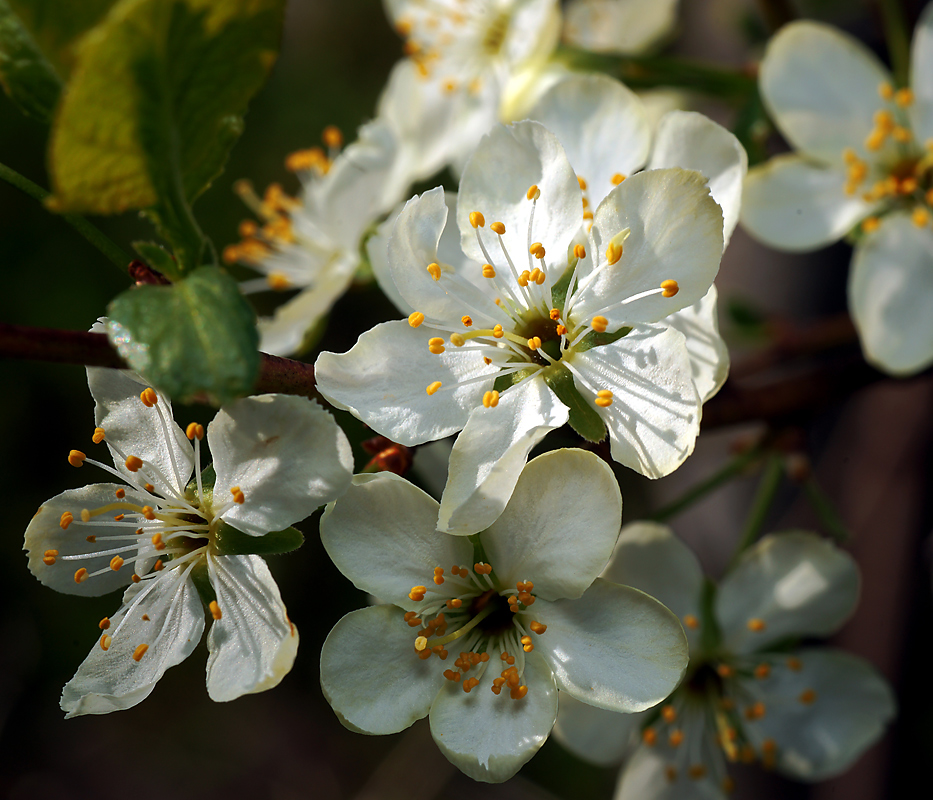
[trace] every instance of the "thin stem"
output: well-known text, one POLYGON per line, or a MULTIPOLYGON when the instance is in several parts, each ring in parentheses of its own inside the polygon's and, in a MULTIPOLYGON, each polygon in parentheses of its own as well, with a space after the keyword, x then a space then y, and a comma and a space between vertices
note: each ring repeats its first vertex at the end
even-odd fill
POLYGON ((741 554, 757 540, 765 523, 784 474, 784 466, 782 458, 776 454, 772 454, 768 460, 744 528, 742 536, 730 561, 727 572, 734 568, 741 554))
POLYGON ((749 466, 762 457, 762 447, 757 445, 734 458, 718 471, 705 480, 692 487, 671 503, 651 515, 649 519, 659 522, 665 521, 679 514, 744 471, 749 466))
POLYGON ((907 26, 901 0, 879 0, 879 7, 883 20, 885 35, 895 81, 898 86, 906 86, 909 79, 909 38, 907 32, 907 26))
POLYGON ((843 544, 848 541, 850 535, 845 523, 836 509, 813 477, 809 477, 803 485, 804 491, 814 511, 829 534, 838 542, 843 544))
MULTIPOLYGON (((91 244, 120 269, 125 272, 129 264, 133 259, 99 229, 82 217, 74 214, 57 215, 70 225, 91 244)), ((0 163, 0 178, 41 203, 50 196, 49 192, 6 165, 0 163)))

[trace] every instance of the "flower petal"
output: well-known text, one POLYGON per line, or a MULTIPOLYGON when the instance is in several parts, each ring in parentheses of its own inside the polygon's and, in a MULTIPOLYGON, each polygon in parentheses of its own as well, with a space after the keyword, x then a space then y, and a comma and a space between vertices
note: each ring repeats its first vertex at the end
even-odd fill
POLYGON ((533 581, 535 594, 542 599, 578 598, 585 592, 609 560, 621 526, 622 498, 611 468, 595 454, 576 449, 561 449, 538 456, 526 465, 504 512, 481 536, 482 545, 502 587, 514 586, 519 581, 533 581))
POLYGON ((132 371, 101 368, 87 368, 89 389, 95 400, 95 424, 106 431, 105 441, 110 449, 117 469, 134 485, 142 486, 146 481, 150 482, 164 495, 182 493, 193 472, 193 448, 182 430, 174 421, 170 399, 157 391, 158 402, 152 407, 146 407, 140 397, 141 392, 150 386, 132 371), (147 466, 134 474, 125 468, 125 457, 134 455, 156 468, 157 472, 147 466), (121 450, 124 455, 119 455, 111 445, 121 450))
POLYGON ((573 381, 581 394, 595 405, 596 391, 606 389, 613 393, 611 406, 596 409, 608 427, 612 458, 649 478, 659 478, 671 473, 692 453, 699 428, 701 405, 691 375, 691 366, 683 334, 673 328, 661 329, 655 326, 640 326, 616 342, 574 354, 572 363, 576 370, 573 381))
POLYGON ((402 610, 393 605, 378 605, 350 612, 334 626, 323 645, 320 670, 323 693, 344 725, 359 732, 374 734, 397 733, 427 715, 436 696, 444 683, 443 669, 436 659, 420 660, 414 648, 415 632, 404 622, 402 610))
POLYGON ((662 320, 662 324, 668 325, 684 334, 691 365, 691 374, 702 403, 706 402, 719 391, 728 376, 730 361, 729 350, 719 332, 717 303, 718 293, 714 283, 704 297, 691 306, 685 308, 662 320))
POLYGON ((488 528, 506 507, 530 451, 547 433, 560 427, 568 421, 569 411, 540 378, 533 376, 503 392, 497 406, 488 409, 479 404, 472 413, 452 449, 447 483, 441 500, 438 522, 439 530, 457 534, 471 534, 488 528))
POLYGON ((114 519, 125 509, 118 508, 94 518, 96 522, 80 523, 82 509, 94 509, 120 502, 143 506, 148 501, 129 490, 123 501, 116 500, 115 491, 126 487, 114 484, 96 484, 63 492, 44 503, 33 517, 26 530, 24 548, 27 552, 29 569, 41 583, 63 593, 85 596, 103 595, 129 584, 133 568, 129 563, 114 570, 110 567, 115 556, 119 555, 128 562, 137 553, 140 541, 148 543, 148 537, 136 539, 134 529, 128 525, 125 530, 114 526, 114 519), (62 514, 69 511, 74 519, 65 530, 61 526, 62 514), (74 577, 79 569, 85 569, 89 577, 78 583, 74 577), (55 563, 47 564, 42 560, 51 555, 55 563), (108 538, 125 533, 121 541, 108 538), (99 575, 89 576, 100 570, 105 570, 99 575), (75 559, 79 555, 88 557, 75 559))
POLYGON ((933 7, 928 5, 921 14, 914 31, 911 52, 911 87, 914 94, 914 102, 910 109, 913 128, 916 141, 923 143, 933 138, 933 84, 928 76, 933 75, 933 7))
POLYGON ((243 503, 235 504, 222 514, 223 520, 247 534, 258 536, 287 527, 311 514, 315 509, 338 496, 349 486, 353 465, 349 443, 332 416, 315 402, 295 396, 270 394, 243 398, 223 406, 209 426, 207 434, 216 473, 214 506, 226 504, 230 499, 229 489, 239 487, 245 498, 243 503))
MULTIPOLYGON (((695 302, 706 294, 718 271, 723 247, 722 211, 710 195, 704 176, 697 172, 674 168, 646 171, 630 177, 612 191, 597 208, 591 233, 600 266, 586 274, 578 267, 579 287, 571 298, 569 316, 574 324, 588 324, 595 314, 607 317, 610 332, 624 325, 642 322, 653 323, 695 302), (625 229, 630 229, 621 258, 610 266, 602 254, 610 240, 625 229), (659 292, 630 302, 630 298, 644 292, 655 290, 666 280, 676 280, 680 289, 675 296, 665 297, 659 292)), ((588 259, 580 265, 594 263, 588 259)))
POLYGON ((527 696, 519 700, 512 700, 505 691, 497 696, 490 691, 493 675, 493 669, 487 669, 480 682, 469 694, 464 693, 459 683, 447 682, 438 694, 430 711, 431 732, 438 747, 453 764, 474 780, 492 783, 504 781, 511 777, 537 752, 548 736, 557 716, 558 694, 553 675, 545 661, 535 653, 525 655, 525 665, 522 681, 528 688, 527 696))
POLYGON ((864 141, 873 128, 873 115, 882 105, 877 91, 882 83, 891 81, 890 74, 873 54, 856 39, 828 25, 807 21, 799 21, 784 26, 770 41, 760 68, 759 86, 765 106, 783 134, 797 149, 829 165, 842 166, 842 153, 845 148, 851 148, 861 155, 866 155, 864 141))
POLYGON ((739 218, 742 194, 742 184, 748 169, 748 159, 744 148, 734 134, 705 116, 696 112, 676 110, 666 114, 658 125, 655 143, 647 169, 679 167, 698 171, 707 178, 713 199, 720 205, 723 213, 723 247, 727 246, 739 218))
POLYGON ((465 539, 440 533, 436 530, 438 503, 420 489, 392 472, 373 475, 356 475, 348 491, 337 501, 328 506, 321 520, 321 538, 325 549, 339 570, 361 590, 407 609, 417 608, 420 604, 408 601, 407 595, 411 587, 428 583, 438 565, 449 571, 451 565, 467 565, 473 562, 472 544, 465 539))
POLYGON ((893 214, 884 219, 879 229, 864 240, 855 250, 849 284, 849 306, 861 340, 866 360, 890 374, 908 375, 919 371, 933 362, 933 232, 928 228, 918 228, 906 214, 893 214))
POLYGON ((677 17, 677 0, 574 0, 567 6, 564 37, 568 43, 592 51, 631 55, 642 53, 673 30, 677 17))
POLYGON ((859 577, 857 567, 851 556, 828 541, 810 533, 793 531, 765 536, 743 555, 737 566, 721 581, 715 603, 716 615, 721 627, 724 649, 738 653, 756 652, 788 636, 825 636, 835 631, 852 612, 857 602, 859 591, 859 577))
POLYGON ((768 679, 756 683, 751 689, 768 710, 763 717, 745 724, 745 730, 755 748, 760 750, 765 739, 777 744, 777 767, 783 772, 797 778, 811 781, 822 780, 845 771, 862 752, 877 740, 895 713, 895 699, 888 684, 867 661, 839 650, 813 647, 794 654, 799 660, 800 670, 772 668, 768 679))
POLYGON ((618 763, 637 741, 637 734, 645 720, 645 715, 636 713, 628 714, 605 710, 582 702, 565 692, 560 692, 558 716, 554 731, 555 738, 568 750, 580 759, 602 766, 608 766, 618 763))
POLYGON ((486 259, 477 241, 478 231, 494 261, 501 258, 500 246, 493 241, 496 235, 488 229, 473 228, 469 220, 470 212, 479 211, 488 218, 487 222, 501 221, 507 230, 500 238, 520 271, 530 259, 529 220, 533 205, 526 197, 529 186, 536 185, 541 193, 534 206, 534 224, 530 233, 532 241, 541 240, 548 255, 548 263, 557 268, 557 276, 563 271, 569 247, 583 222, 583 212, 581 192, 576 176, 557 137, 537 122, 523 121, 511 126, 495 126, 482 140, 467 164, 461 179, 458 199, 457 222, 461 232, 462 249, 468 257, 482 264, 486 259))
POLYGON ((378 432, 401 444, 412 445, 445 437, 460 430, 466 423, 471 411, 479 404, 484 392, 492 388, 497 368, 485 365, 475 353, 449 348, 441 356, 428 353, 427 341, 433 336, 444 336, 445 332, 423 326, 415 329, 405 320, 380 324, 360 336, 356 345, 345 354, 321 353, 315 365, 315 375, 319 392, 335 406, 348 410, 378 432), (426 394, 426 386, 439 380, 444 388, 433 395, 426 394), (489 379, 462 386, 457 384, 488 373, 489 379))
POLYGON ((782 250, 799 251, 816 249, 840 239, 861 219, 871 213, 874 206, 857 195, 849 195, 845 193, 846 173, 841 169, 820 166, 795 155, 780 155, 749 171, 744 188, 744 200, 740 215, 742 225, 753 236, 769 246, 782 250))
POLYGON ((597 579, 579 599, 552 602, 539 599, 530 611, 538 621, 547 625, 547 629, 536 641, 536 651, 540 651, 554 672, 559 688, 588 704, 614 711, 630 713, 642 711, 659 703, 673 691, 682 679, 688 662, 688 645, 680 622, 665 606, 642 592, 601 579, 597 579))
POLYGON ((107 651, 97 643, 62 692, 61 706, 68 718, 86 714, 102 714, 134 706, 147 697, 166 670, 187 658, 200 641, 204 626, 204 611, 193 582, 190 578, 191 566, 165 570, 132 585, 126 590, 121 608, 110 620, 106 633, 111 637, 107 651))
POLYGON ((614 800, 726 800, 729 796, 711 777, 724 771, 722 751, 705 737, 695 752, 700 757, 689 766, 701 765, 707 768, 707 774, 698 779, 689 776, 686 770, 678 770, 676 764, 683 766, 684 757, 680 753, 668 747, 639 747, 620 773, 614 800), (709 763, 716 761, 716 769, 709 769, 709 763), (676 771, 668 773, 671 768, 676 771))
POLYGON ((576 174, 586 180, 585 196, 595 208, 613 188, 612 178, 615 172, 627 176, 644 167, 650 148, 651 130, 648 118, 637 95, 619 82, 605 75, 572 73, 547 91, 529 112, 528 117, 537 120, 558 137, 576 174))

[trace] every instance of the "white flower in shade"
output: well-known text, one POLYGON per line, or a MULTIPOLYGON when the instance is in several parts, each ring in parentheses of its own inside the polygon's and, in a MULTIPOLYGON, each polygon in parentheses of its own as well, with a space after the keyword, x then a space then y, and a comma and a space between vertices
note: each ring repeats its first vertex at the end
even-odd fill
POLYGON ((694 554, 663 525, 638 523, 624 527, 612 560, 602 576, 610 580, 627 582, 659 598, 683 621, 690 644, 690 662, 684 682, 660 710, 636 715, 613 714, 562 698, 556 735, 571 751, 588 760, 608 765, 628 754, 619 779, 615 800, 685 800, 698 797, 724 800, 732 786, 726 762, 755 762, 801 780, 819 780, 842 772, 879 737, 895 710, 890 687, 865 660, 829 647, 793 647, 795 639, 833 634, 855 608, 859 589, 858 569, 849 555, 814 534, 796 532, 768 535, 750 548, 717 588, 706 579, 694 554))
POLYGON ((436 744, 453 763, 473 779, 496 783, 512 776, 542 746, 556 719, 558 689, 584 702, 618 712, 637 712, 661 702, 681 680, 688 649, 681 626, 671 612, 643 592, 596 578, 612 551, 621 522, 621 497, 610 467, 595 456, 580 450, 558 450, 529 461, 502 516, 473 540, 436 532, 437 502, 403 479, 389 473, 356 476, 350 490, 326 511, 321 524, 322 543, 339 569, 362 590, 387 602, 347 614, 330 632, 321 655, 322 690, 345 726, 370 734, 396 733, 427 715, 436 744))
POLYGON ((315 367, 320 393, 394 441, 410 445, 443 438, 462 429, 451 455, 450 476, 441 502, 440 529, 468 534, 488 527, 505 506, 530 449, 549 431, 567 422, 592 442, 608 437, 614 459, 652 478, 671 473, 691 453, 699 427, 700 404, 683 333, 658 321, 705 296, 716 274, 722 250, 722 215, 699 173, 679 169, 653 170, 633 177, 611 191, 598 207, 591 230, 584 232, 582 191, 557 138, 537 122, 494 128, 468 163, 461 182, 456 213, 463 255, 449 264, 437 253, 448 213, 441 187, 411 200, 399 216, 388 247, 388 263, 399 293, 415 311, 407 319, 372 328, 347 354, 322 353, 315 367))
POLYGON ((298 290, 297 294, 279 307, 272 317, 259 319, 260 349, 273 354, 288 355, 300 350, 305 336, 348 288, 361 264, 360 249, 365 231, 383 214, 401 200, 408 188, 409 176, 398 174, 397 141, 385 123, 372 122, 360 130, 360 138, 341 152, 342 136, 339 130, 329 126, 323 133, 328 152, 316 147, 291 154, 285 164, 298 175, 303 185, 300 199, 288 196, 277 183, 270 186, 262 199, 255 195, 248 182, 241 181, 235 187, 263 224, 248 220, 240 225, 241 242, 224 249, 226 263, 240 262, 264 273, 264 277, 242 283, 243 292, 298 290))
POLYGON ((676 23, 678 0, 571 0, 567 7, 563 35, 566 42, 591 51, 624 54, 636 54, 645 51, 672 32, 676 23))
POLYGON ((933 7, 925 8, 914 34, 911 63, 911 87, 894 88, 890 73, 864 45, 834 28, 807 21, 787 25, 771 41, 761 65, 760 81, 761 95, 775 123, 798 153, 779 156, 749 172, 741 223, 755 236, 772 247, 798 251, 815 249, 836 241, 861 223, 848 286, 850 308, 867 360, 891 374, 911 374, 933 363, 933 79, 933 7))
POLYGON ((173 420, 170 401, 127 371, 88 368, 89 386, 96 401, 94 442, 105 442, 113 457, 114 468, 72 450, 68 460, 76 467, 90 462, 120 480, 63 492, 44 503, 25 530, 30 570, 42 583, 67 594, 97 596, 127 586, 119 611, 100 622, 99 640, 64 690, 60 704, 69 716, 101 714, 134 706, 148 696, 165 670, 186 658, 198 644, 205 626, 205 605, 213 619, 208 636, 207 689, 212 700, 225 701, 276 686, 292 666, 298 646, 297 630, 289 620, 278 589, 260 553, 295 548, 302 539, 296 530, 284 530, 345 490, 351 478, 352 462, 348 443, 329 413, 305 399, 278 394, 243 398, 222 407, 206 431, 214 465, 202 475, 200 462, 203 427, 192 422, 184 432, 173 420))

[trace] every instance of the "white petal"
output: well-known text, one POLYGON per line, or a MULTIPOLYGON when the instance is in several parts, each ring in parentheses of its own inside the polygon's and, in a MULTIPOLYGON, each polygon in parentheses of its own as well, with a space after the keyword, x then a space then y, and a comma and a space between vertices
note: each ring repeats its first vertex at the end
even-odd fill
POLYGON ((187 658, 199 642, 204 629, 204 611, 193 582, 190 578, 190 568, 179 567, 165 570, 129 587, 124 595, 122 608, 110 619, 110 626, 106 632, 112 637, 106 652, 97 642, 72 679, 64 688, 60 706, 69 717, 87 714, 102 714, 134 706, 147 697, 166 670, 187 658), (137 660, 134 656, 144 644, 149 646, 137 660))
POLYGON ((688 644, 679 621, 664 605, 638 590, 598 578, 580 599, 551 602, 539 599, 529 611, 536 620, 547 625, 547 630, 535 639, 536 652, 541 652, 554 672, 559 688, 587 703, 613 711, 631 713, 648 709, 665 699, 677 686, 683 677, 688 661, 688 644))
POLYGON ((446 333, 426 327, 412 328, 407 321, 395 321, 378 325, 361 335, 356 345, 345 354, 321 353, 315 365, 317 388, 323 396, 336 406, 348 410, 378 432, 401 444, 412 445, 445 437, 460 430, 466 423, 470 413, 494 382, 496 367, 486 366, 477 354, 450 347, 441 355, 431 355, 428 350, 428 339, 446 333), (433 395, 426 394, 426 386, 440 380, 444 388, 433 395), (460 381, 489 374, 489 379, 459 387, 460 381))
POLYGON ((447 682, 443 675, 444 669, 438 659, 419 660, 414 647, 415 631, 404 622, 402 609, 391 605, 379 605, 350 612, 338 622, 325 640, 321 654, 321 684, 324 694, 343 724, 359 732, 374 734, 397 733, 427 715, 442 684, 447 682))
POLYGON ((292 668, 298 648, 298 631, 289 620, 277 586, 264 560, 258 556, 212 556, 207 559, 209 576, 222 617, 213 621, 208 636, 207 688, 210 698, 218 703, 233 700, 245 694, 255 693, 275 687, 292 668))
POLYGON ((578 598, 588 588, 609 560, 621 526, 622 498, 611 468, 595 454, 576 449, 563 449, 549 452, 534 459, 525 466, 506 509, 495 523, 480 538, 501 586, 514 586, 517 582, 531 580, 534 584, 534 594, 543 599, 578 598))
POLYGON ((694 111, 670 111, 660 121, 648 169, 679 167, 698 171, 708 179, 711 196, 722 207, 725 248, 738 221, 742 194, 742 184, 748 169, 747 154, 734 134, 705 116, 694 111))
POLYGON ((82 509, 93 509, 119 502, 145 505, 147 501, 130 490, 122 502, 116 499, 115 491, 124 487, 114 484, 96 484, 63 492, 44 503, 33 517, 26 530, 24 548, 27 552, 29 569, 41 583, 63 593, 85 596, 99 596, 127 585, 134 570, 130 563, 115 571, 109 568, 114 557, 118 555, 127 561, 138 552, 134 528, 113 526, 115 516, 126 510, 118 508, 95 517, 90 525, 80 523, 82 509), (102 574, 88 578, 79 583, 74 580, 75 573, 83 567, 90 574, 106 568, 102 574), (72 522, 66 530, 61 527, 61 519, 64 512, 70 512, 76 522, 72 522), (42 560, 48 550, 57 551, 55 563, 48 565, 42 560), (103 537, 126 534, 126 541, 114 541, 103 537), (65 557, 87 554, 88 558, 74 559, 65 557), (94 542, 88 542, 86 537, 100 537, 94 542), (112 525, 94 524, 107 522, 112 525))
POLYGON ((826 636, 836 630, 851 613, 858 601, 859 579, 857 567, 851 556, 828 541, 813 534, 796 531, 765 536, 744 554, 736 567, 721 582, 714 607, 723 633, 723 645, 728 650, 741 653, 754 652, 789 636, 826 636), (766 626, 758 631, 749 626, 749 620, 760 620, 766 626))
MULTIPOLYGON (((392 277, 388 262, 388 243, 396 220, 404 206, 399 206, 392 210, 384 221, 380 223, 376 230, 366 241, 366 252, 378 286, 401 314, 407 317, 415 310, 401 295, 392 277)), ((448 197, 445 193, 445 202, 448 197)))
POLYGON ((602 766, 609 766, 619 762, 637 741, 637 733, 645 722, 645 714, 628 714, 605 710, 582 702, 565 692, 560 692, 558 716, 554 731, 555 740, 580 759, 602 766))
MULTIPOLYGON (((668 778, 667 769, 682 762, 683 758, 669 748, 643 746, 638 748, 620 774, 614 800, 727 800, 728 796, 708 775, 698 780, 689 777, 684 770, 679 770, 673 782, 668 778)), ((708 752, 717 746, 704 743, 703 751, 708 752)), ((707 765, 701 758, 693 763, 707 765)))
POLYGON ((873 115, 882 106, 878 91, 882 83, 891 81, 890 74, 873 54, 857 40, 831 26, 808 21, 787 24, 771 39, 760 67, 759 83, 764 103, 784 136, 799 150, 827 164, 842 166, 842 151, 849 146, 862 156, 866 154, 863 142, 873 128, 873 115))
POLYGON ((140 399, 141 392, 149 386, 135 372, 102 368, 87 368, 89 388, 95 400, 95 424, 106 431, 106 442, 122 449, 123 458, 111 449, 115 466, 134 485, 142 485, 148 480, 164 494, 170 494, 169 487, 177 493, 182 493, 193 471, 193 447, 174 420, 170 400, 158 391, 158 403, 149 409, 140 399), (125 468, 125 456, 134 455, 154 466, 159 472, 146 468, 133 474, 125 468))
POLYGON ((911 85, 914 95, 914 103, 910 109, 915 139, 921 144, 933 138, 933 82, 930 78, 933 73, 933 7, 928 5, 922 13, 914 30, 911 51, 911 85))
POLYGON ((668 325, 684 334, 690 359, 692 377, 702 402, 706 402, 719 391, 728 376, 730 361, 729 350, 719 332, 717 303, 718 293, 714 283, 710 288, 706 295, 694 304, 679 311, 662 320, 662 324, 668 325))
POLYGON ((557 268, 559 275, 566 263, 568 249, 583 222, 582 196, 577 179, 557 138, 538 122, 524 121, 511 126, 496 126, 483 139, 465 167, 459 189, 457 218, 464 253, 479 264, 486 261, 475 236, 478 230, 494 262, 504 262, 495 234, 488 227, 494 220, 503 222, 507 231, 501 238, 519 271, 528 268, 530 243, 539 241, 545 246, 548 263, 557 268), (533 204, 525 196, 531 185, 538 185, 541 195, 536 204, 530 242, 527 229, 533 204), (487 228, 473 229, 468 217, 472 211, 480 211, 486 218, 487 228))
POLYGON ((245 498, 243 503, 234 505, 221 515, 223 519, 245 533, 258 536, 285 528, 303 519, 320 506, 340 495, 349 485, 353 468, 352 454, 346 437, 332 416, 315 402, 295 396, 270 394, 243 398, 223 406, 208 427, 207 437, 214 460, 216 475, 214 507, 225 504, 231 499, 230 488, 239 487, 245 498))
POLYGON ((850 310, 859 333, 866 359, 878 368, 895 375, 908 375, 919 371, 933 362, 933 230, 917 228, 906 214, 894 214, 884 219, 879 229, 867 237, 855 250, 848 289, 850 310))
POLYGON ((572 0, 567 9, 564 36, 565 40, 569 43, 588 50, 629 55, 642 53, 672 31, 676 23, 678 0, 572 0))
POLYGON ((613 393, 613 402, 608 408, 596 408, 608 428, 612 455, 615 460, 650 478, 659 478, 671 473, 692 453, 699 430, 700 401, 691 376, 691 366, 683 334, 672 328, 660 330, 656 327, 641 326, 616 342, 575 354, 572 362, 589 386, 584 385, 576 374, 573 381, 581 394, 595 406, 596 391, 607 389, 613 393))
POLYGON ((558 695, 553 675, 544 660, 534 652, 526 655, 522 683, 528 687, 527 695, 519 700, 510 699, 507 689, 497 696, 490 691, 494 666, 486 670, 479 684, 467 695, 459 683, 445 682, 430 711, 431 732, 439 748, 452 763, 474 780, 485 782, 502 782, 513 776, 539 749, 549 734, 557 715, 558 695))
POLYGON ((527 116, 539 121, 559 138, 573 169, 587 184, 585 195, 593 208, 614 188, 612 178, 615 172, 627 176, 642 168, 647 160, 651 139, 651 131, 648 118, 637 95, 619 82, 605 75, 572 73, 545 93, 527 116))
POLYGON ((435 568, 441 566, 448 572, 451 566, 473 564, 472 544, 466 539, 436 532, 438 502, 410 483, 390 472, 376 475, 357 475, 343 497, 327 508, 321 521, 321 538, 325 549, 339 570, 362 591, 407 608, 417 608, 418 604, 409 602, 407 595, 413 586, 430 585, 435 568))
POLYGON ((799 251, 816 249, 838 240, 875 207, 856 195, 847 195, 844 189, 847 178, 843 169, 822 166, 795 155, 780 155, 749 171, 744 187, 744 200, 740 215, 741 224, 753 236, 769 246, 782 250, 799 251))
POLYGON ((438 523, 438 529, 457 534, 471 534, 488 528, 504 509, 530 451, 547 433, 560 427, 567 422, 569 411, 539 377, 533 376, 503 392, 496 407, 486 408, 480 405, 472 412, 451 453, 448 479, 441 502, 438 523))
POLYGON ((630 177, 612 191, 597 208, 591 235, 599 255, 598 264, 602 265, 588 282, 585 272, 580 272, 580 289, 572 296, 571 322, 587 325, 594 315, 603 315, 609 322, 609 330, 613 331, 626 324, 657 321, 697 301, 706 294, 718 271, 723 247, 722 211, 710 195, 705 178, 697 172, 674 168, 646 171, 630 177), (631 229, 621 257, 613 266, 606 263, 605 252, 610 240, 625 229, 631 229), (664 297, 658 293, 630 302, 629 298, 646 291, 657 290, 662 282, 671 279, 678 281, 679 291, 674 297, 664 297))
POLYGON ((773 667, 768 678, 755 684, 753 690, 767 710, 763 718, 745 724, 745 729, 755 747, 759 749, 766 738, 777 744, 777 766, 783 772, 808 781, 822 780, 845 771, 862 752, 879 738, 895 712, 895 699, 888 684, 867 661, 845 652, 826 648, 811 648, 793 654, 800 659, 800 671, 773 667), (815 692, 815 699, 809 703, 800 702, 800 698, 807 689, 815 692))

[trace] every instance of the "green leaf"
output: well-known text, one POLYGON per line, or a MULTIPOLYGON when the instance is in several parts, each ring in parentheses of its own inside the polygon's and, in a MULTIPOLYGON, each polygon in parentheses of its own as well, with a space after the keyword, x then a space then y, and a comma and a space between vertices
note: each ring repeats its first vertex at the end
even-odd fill
POLYGON ((569 409, 569 423, 574 430, 587 441, 595 443, 602 441, 606 438, 607 432, 604 422, 595 409, 579 392, 574 383, 572 374, 566 368, 559 366, 549 368, 542 371, 546 384, 569 409))
POLYGON ((108 337, 131 367, 173 398, 183 402, 205 393, 217 405, 248 393, 255 383, 259 368, 258 338, 252 310, 241 294, 235 281, 215 267, 201 267, 186 278, 170 286, 143 285, 130 289, 113 300, 109 307, 108 337))
POLYGON ((170 253, 155 242, 138 241, 131 243, 134 249, 146 263, 150 267, 172 280, 177 280, 181 277, 179 273, 177 263, 170 253))
POLYGON ((0 82, 6 92, 23 113, 45 122, 49 122, 61 91, 61 80, 30 34, 5 0, 0 0, 0 82))
POLYGON ((217 525, 211 547, 218 553, 224 555, 244 555, 248 554, 267 555, 279 554, 293 551, 303 544, 304 536, 301 531, 293 527, 259 536, 251 536, 220 520, 217 525))

